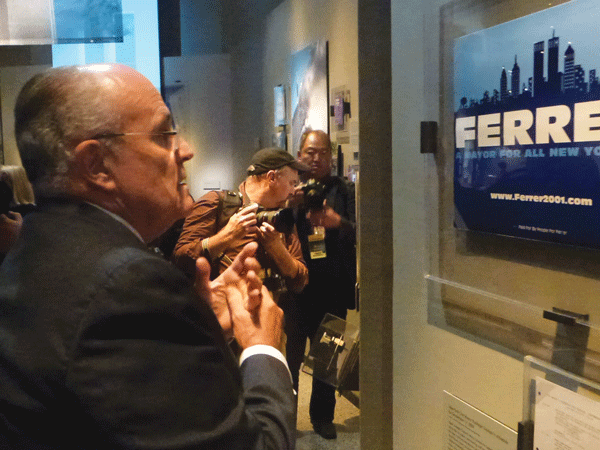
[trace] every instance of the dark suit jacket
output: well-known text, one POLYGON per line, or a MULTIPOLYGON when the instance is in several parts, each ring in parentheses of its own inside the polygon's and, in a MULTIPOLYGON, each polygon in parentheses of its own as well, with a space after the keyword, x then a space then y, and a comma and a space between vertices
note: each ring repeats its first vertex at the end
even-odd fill
POLYGON ((129 229, 102 211, 88 204, 53 200, 26 217, 21 236, 0 267, 0 448, 23 449, 67 448, 88 449, 188 449, 295 448, 295 402, 290 378, 285 365, 272 356, 260 355, 249 357, 240 368, 224 340, 217 320, 206 302, 197 298, 188 279, 170 263, 150 252, 129 229))
POLYGON ((338 229, 327 229, 325 235, 325 242, 327 257, 320 259, 311 259, 309 247, 308 237, 312 232, 313 227, 306 217, 307 211, 301 207, 298 212, 297 227, 303 253, 309 272, 309 282, 303 293, 299 307, 310 309, 317 308, 322 319, 322 311, 329 312, 345 318, 346 314, 345 309, 355 309, 355 287, 357 279, 356 259, 355 190, 355 184, 338 177, 332 176, 322 181, 325 186, 325 196, 327 203, 335 212, 341 216, 342 222, 338 229))

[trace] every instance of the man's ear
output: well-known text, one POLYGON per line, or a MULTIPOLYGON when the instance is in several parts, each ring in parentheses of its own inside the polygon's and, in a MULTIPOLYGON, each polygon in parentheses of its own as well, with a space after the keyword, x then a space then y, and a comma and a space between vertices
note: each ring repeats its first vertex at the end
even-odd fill
POLYGON ((271 183, 275 181, 277 177, 277 172, 274 170, 269 170, 266 175, 267 180, 271 183))
POLYGON ((115 188, 115 181, 111 170, 107 160, 109 156, 109 151, 103 143, 97 140, 92 139, 83 141, 76 146, 74 152, 75 165, 77 172, 77 177, 90 186, 94 186, 103 190, 111 190, 115 188))

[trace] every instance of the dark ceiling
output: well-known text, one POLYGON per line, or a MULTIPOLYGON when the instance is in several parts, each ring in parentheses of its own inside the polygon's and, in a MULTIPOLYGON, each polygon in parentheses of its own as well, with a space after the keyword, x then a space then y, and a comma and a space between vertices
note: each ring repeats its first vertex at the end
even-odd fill
POLYGON ((285 0, 222 0, 223 26, 226 36, 226 47, 235 46, 249 34, 260 31, 263 20, 272 10, 285 0))

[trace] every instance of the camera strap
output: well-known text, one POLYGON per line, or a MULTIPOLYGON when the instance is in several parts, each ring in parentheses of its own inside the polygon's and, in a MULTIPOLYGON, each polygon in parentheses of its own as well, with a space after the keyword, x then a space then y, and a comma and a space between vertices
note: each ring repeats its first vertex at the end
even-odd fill
MULTIPOLYGON (((227 223, 230 219, 232 215, 236 213, 242 206, 242 194, 237 192, 228 190, 218 191, 218 203, 216 209, 214 230, 214 234, 217 234, 227 223)), ((219 267, 221 260, 228 266, 232 264, 231 258, 223 253, 214 259, 210 259, 211 267, 211 279, 216 278, 219 274, 219 267)))
POLYGON ((233 214, 235 214, 242 206, 243 202, 241 193, 227 190, 218 191, 219 201, 217 207, 215 225, 215 234, 223 228, 228 222, 233 214))

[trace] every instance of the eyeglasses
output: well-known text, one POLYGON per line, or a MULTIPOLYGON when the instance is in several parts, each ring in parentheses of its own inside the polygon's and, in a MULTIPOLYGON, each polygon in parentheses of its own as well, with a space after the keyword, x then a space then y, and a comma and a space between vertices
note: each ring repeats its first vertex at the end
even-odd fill
POLYGON ((116 133, 108 133, 96 135, 91 138, 92 139, 113 138, 117 137, 134 136, 163 136, 166 140, 166 146, 172 150, 177 150, 180 146, 180 141, 179 130, 177 127, 176 129, 157 133, 138 132, 116 133))

